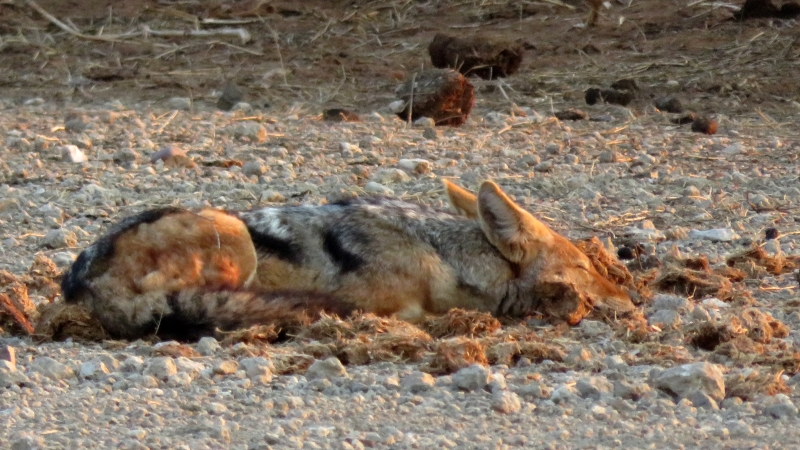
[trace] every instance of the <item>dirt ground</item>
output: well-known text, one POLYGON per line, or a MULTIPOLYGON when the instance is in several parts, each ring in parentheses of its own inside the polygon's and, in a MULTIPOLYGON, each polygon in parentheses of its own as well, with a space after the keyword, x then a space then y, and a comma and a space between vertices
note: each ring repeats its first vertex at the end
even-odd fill
POLYGON ((772 19, 733 21, 734 6, 743 4, 678 0, 633 0, 628 7, 618 1, 609 2, 596 27, 584 27, 590 8, 581 1, 458 0, 396 1, 335 0, 194 2, 137 0, 119 1, 39 0, 38 6, 76 32, 68 34, 23 0, 0 0, 0 83, 5 97, 20 101, 37 96, 81 103, 112 100, 161 101, 177 95, 212 104, 227 81, 235 81, 253 106, 317 111, 327 107, 346 107, 365 114, 392 101, 395 87, 419 68, 431 66, 426 47, 436 32, 464 35, 482 33, 521 42, 526 50, 521 70, 501 83, 477 81, 479 109, 509 104, 536 107, 584 106, 583 91, 591 86, 606 87, 616 79, 632 76, 645 91, 633 110, 652 109, 650 98, 677 94, 692 110, 726 116, 749 117, 784 126, 799 114, 797 70, 800 63, 800 29, 796 21, 772 19), (147 27, 155 31, 218 30, 223 27, 243 28, 252 37, 247 43, 236 36, 124 36, 147 27))

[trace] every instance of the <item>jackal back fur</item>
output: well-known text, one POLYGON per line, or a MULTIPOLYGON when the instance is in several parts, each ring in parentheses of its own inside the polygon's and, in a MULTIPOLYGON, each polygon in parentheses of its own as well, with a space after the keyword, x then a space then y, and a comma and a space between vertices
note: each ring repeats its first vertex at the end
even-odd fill
POLYGON ((627 313, 634 308, 628 293, 599 274, 586 256, 566 239, 514 203, 495 183, 486 181, 476 195, 446 181, 445 188, 456 214, 436 210, 413 203, 382 197, 351 200, 319 206, 270 207, 240 212, 206 209, 194 212, 173 208, 150 210, 122 221, 81 253, 61 283, 66 302, 84 302, 111 336, 133 338, 155 334, 165 338, 191 340, 221 330, 293 320, 299 315, 312 317, 323 312, 344 315, 357 310, 414 321, 455 308, 471 309, 512 316, 543 314, 555 320, 576 324, 595 308, 627 313))

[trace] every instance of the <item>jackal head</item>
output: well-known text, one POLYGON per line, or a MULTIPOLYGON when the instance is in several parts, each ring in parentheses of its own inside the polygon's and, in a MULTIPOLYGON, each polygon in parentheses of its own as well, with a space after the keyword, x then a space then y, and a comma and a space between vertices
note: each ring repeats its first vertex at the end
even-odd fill
POLYGON ((508 296, 500 305, 498 314, 521 315, 539 312, 574 325, 596 308, 604 313, 624 313, 635 309, 630 297, 625 289, 613 283, 598 273, 587 256, 567 239, 554 231, 513 202, 494 182, 487 181, 482 184, 477 196, 445 180, 446 190, 454 207, 463 215, 477 219, 486 238, 512 266, 516 275, 508 296))

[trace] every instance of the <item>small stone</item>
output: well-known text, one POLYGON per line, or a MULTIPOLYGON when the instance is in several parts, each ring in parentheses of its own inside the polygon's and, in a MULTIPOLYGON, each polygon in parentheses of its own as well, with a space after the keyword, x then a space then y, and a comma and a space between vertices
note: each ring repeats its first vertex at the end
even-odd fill
POLYGON ((36 436, 32 434, 26 434, 17 438, 11 443, 10 450, 37 450, 46 448, 44 440, 41 436, 36 436))
POLYGON ((613 395, 618 398, 637 401, 647 393, 651 392, 651 388, 645 384, 634 384, 625 380, 614 380, 613 395))
POLYGON ((196 349, 201 355, 206 356, 212 356, 221 349, 219 342, 215 338, 211 337, 204 337, 199 340, 196 349))
POLYGON ((112 159, 115 163, 126 166, 131 164, 138 163, 141 159, 141 155, 137 152, 129 148, 125 148, 117 151, 112 155, 112 159))
POLYGON ((261 143, 266 141, 267 137, 267 132, 265 127, 258 122, 250 121, 243 121, 225 128, 226 132, 237 138, 242 138, 247 139, 253 142, 261 143))
POLYGON ((674 97, 663 97, 655 100, 655 107, 659 110, 665 112, 678 114, 683 112, 684 108, 681 101, 674 97))
POLYGON ((248 378, 255 381, 258 381, 264 384, 272 382, 274 367, 271 361, 263 357, 253 357, 251 358, 244 358, 239 363, 240 367, 244 370, 248 378))
POLYGON ((172 357, 156 357, 149 361, 145 366, 143 374, 148 375, 160 380, 167 380, 168 377, 177 373, 177 367, 172 357))
POLYGON ((165 161, 173 157, 180 156, 186 156, 186 153, 182 149, 175 145, 168 145, 163 147, 159 150, 151 155, 150 160, 151 163, 155 163, 160 160, 165 161))
POLYGON ((232 374, 236 372, 238 368, 238 362, 231 360, 226 360, 215 363, 212 367, 213 373, 220 375, 228 375, 232 374))
POLYGON ((75 133, 79 133, 85 131, 88 125, 81 116, 74 116, 65 121, 65 130, 69 132, 75 133))
POLYGON ((554 163, 550 160, 546 160, 534 166, 534 171, 539 172, 549 172, 553 167, 554 163))
POLYGON ((253 110, 253 106, 249 103, 245 102, 237 102, 233 107, 231 110, 234 111, 241 111, 247 113, 253 110))
POLYGON ((77 245, 77 237, 74 232, 59 228, 47 232, 41 242, 42 246, 53 249, 72 248, 77 245))
POLYGON ((7 388, 12 386, 29 385, 31 382, 29 378, 23 373, 17 370, 16 371, 16 366, 12 366, 8 361, 0 360, 1 364, 0 365, 0 388, 7 388))
POLYGON ((88 160, 85 154, 80 148, 75 145, 66 145, 60 147, 61 156, 63 161, 75 163, 84 163, 88 161, 88 160))
POLYGON ((437 130, 435 128, 431 127, 426 127, 423 132, 423 136, 425 139, 432 140, 436 140, 439 138, 439 134, 437 130))
POLYGON ((722 154, 727 155, 735 155, 743 153, 743 146, 741 142, 736 142, 724 148, 721 152, 722 154))
POLYGON ((600 399, 603 395, 612 392, 612 385, 606 378, 595 376, 593 377, 581 377, 576 384, 576 388, 581 397, 595 399, 595 400, 600 399))
POLYGON ((699 391, 692 394, 689 400, 691 400, 693 406, 697 408, 701 408, 713 410, 719 410, 718 403, 714 399, 707 395, 699 391))
POLYGON ((753 428, 743 420, 739 419, 734 421, 727 422, 726 427, 729 431, 730 435, 734 437, 744 437, 752 435, 754 432, 753 428))
POLYGON ((602 152, 599 156, 599 162, 602 163, 614 163, 619 161, 619 156, 616 152, 609 150, 607 150, 602 152))
POLYGON ((87 379, 93 379, 105 375, 106 375, 110 372, 104 363, 98 360, 94 360, 82 363, 79 367, 78 374, 80 378, 87 379))
POLYGON ((236 104, 240 102, 243 97, 242 92, 234 82, 230 81, 225 84, 220 97, 217 102, 217 108, 224 111, 231 110, 236 104))
POLYGON ((648 325, 655 326, 663 330, 666 329, 675 329, 680 326, 682 322, 679 313, 673 310, 659 310, 648 317, 648 325))
POLYGON ((190 110, 192 106, 192 100, 187 97, 174 97, 167 100, 167 105, 170 109, 177 110, 181 110, 183 111, 190 110))
POLYGON ((370 177, 372 181, 382 184, 386 185, 387 184, 400 183, 410 181, 410 177, 404 170, 398 169, 382 169, 377 171, 370 177))
POLYGON ((688 309, 689 305, 687 298, 682 296, 670 294, 656 294, 652 301, 653 309, 658 310, 663 310, 682 311, 688 309))
POLYGON ((577 396, 574 388, 569 385, 563 384, 555 388, 550 396, 550 400, 556 403, 565 403, 574 400, 577 396))
POLYGON ((190 385, 194 378, 188 373, 184 372, 178 372, 178 373, 171 375, 167 378, 167 386, 172 387, 179 387, 186 386, 190 385))
POLYGON ((472 391, 484 389, 489 382, 491 371, 487 368, 478 364, 473 364, 459 370, 459 371, 452 375, 453 384, 460 389, 468 391, 472 391))
POLYGON ((193 378, 199 376, 202 372, 206 370, 206 366, 200 362, 194 361, 186 357, 181 356, 175 359, 175 363, 178 373, 185 373, 189 375, 193 378))
POLYGON ((739 238, 739 235, 735 233, 732 229, 726 228, 719 228, 721 229, 697 230, 694 229, 689 231, 689 238, 707 240, 719 242, 730 242, 739 238))
POLYGON ((16 370, 16 351, 14 347, 5 345, 0 348, 0 360, 7 361, 14 370, 16 370))
POLYGON ((416 119, 413 124, 415 127, 424 128, 431 128, 436 126, 436 124, 434 120, 428 117, 421 117, 417 119, 416 119))
POLYGON ((241 170, 243 175, 250 176, 259 176, 263 175, 268 171, 268 167, 262 162, 257 160, 253 160, 247 162, 243 165, 241 170))
POLYGON ((430 162, 424 159, 400 159, 398 162, 398 166, 402 169, 408 172, 418 174, 424 174, 429 173, 431 169, 430 166, 431 166, 430 162))
POLYGON ((123 372, 127 372, 142 373, 144 366, 144 361, 141 357, 134 355, 129 355, 123 362, 121 365, 121 369, 123 372))
POLYGON ((223 414, 228 411, 228 408, 223 404, 215 402, 210 402, 206 407, 206 411, 210 414, 215 415, 219 415, 223 414))
POLYGON ((655 384, 657 388, 682 398, 690 398, 696 392, 702 393, 717 401, 721 401, 725 395, 725 384, 720 366, 706 362, 697 362, 699 363, 686 364, 664 370, 655 377, 655 384))
POLYGON ((282 193, 272 190, 267 190, 262 193, 262 199, 267 202, 278 203, 282 203, 286 202, 286 197, 282 193))
POLYGON ((390 196, 394 194, 393 190, 379 183, 372 181, 365 183, 364 188, 364 193, 370 194, 381 195, 385 195, 390 196))
POLYGON ((764 415, 777 419, 781 419, 789 417, 796 417, 798 414, 798 409, 794 404, 791 399, 784 394, 779 394, 768 400, 771 403, 764 407, 763 412, 764 415))
POLYGON ((321 379, 329 379, 339 377, 347 377, 347 371, 338 358, 334 357, 331 357, 324 360, 316 360, 308 369, 306 373, 306 380, 321 379))
POLYGON ((563 362, 571 366, 577 365, 586 362, 591 361, 592 355, 590 351, 585 348, 581 346, 575 346, 566 357, 563 362))
POLYGON ((505 390, 501 390, 492 395, 491 406, 497 412, 505 414, 510 414, 518 412, 521 408, 521 401, 519 396, 513 392, 505 390))
POLYGON ((435 385, 435 381, 434 377, 427 373, 416 371, 403 378, 401 384, 403 388, 415 394, 421 392, 429 390, 435 385))
POLYGON ((779 231, 775 228, 771 227, 764 230, 765 234, 765 239, 768 240, 773 240, 777 239, 779 235, 779 231))
POLYGON ((63 380, 75 377, 75 373, 72 368, 50 357, 38 357, 33 362, 31 367, 33 371, 53 380, 63 380))
POLYGON ((623 369, 629 366, 628 365, 623 358, 619 355, 607 355, 603 360, 603 362, 607 368, 612 369, 623 369))
POLYGON ((514 391, 519 395, 523 397, 530 398, 536 398, 547 399, 552 395, 548 387, 538 383, 532 382, 524 385, 513 387, 514 391))

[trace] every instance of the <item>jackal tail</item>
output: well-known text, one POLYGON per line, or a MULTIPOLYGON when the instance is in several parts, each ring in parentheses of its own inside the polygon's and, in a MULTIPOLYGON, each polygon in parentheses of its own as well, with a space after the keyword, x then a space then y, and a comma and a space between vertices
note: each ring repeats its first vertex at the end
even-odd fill
POLYGON ((334 314, 344 318, 353 313, 355 308, 340 300, 324 294, 308 292, 258 292, 229 290, 207 291, 200 289, 190 289, 173 292, 154 292, 140 295, 122 302, 93 303, 94 312, 110 335, 119 338, 133 339, 145 336, 156 336, 162 339, 185 341, 195 341, 204 336, 212 336, 218 331, 230 331, 257 325, 272 325, 282 333, 292 333, 319 318, 321 314, 334 314), (101 303, 106 303, 102 311, 96 309, 101 303))

